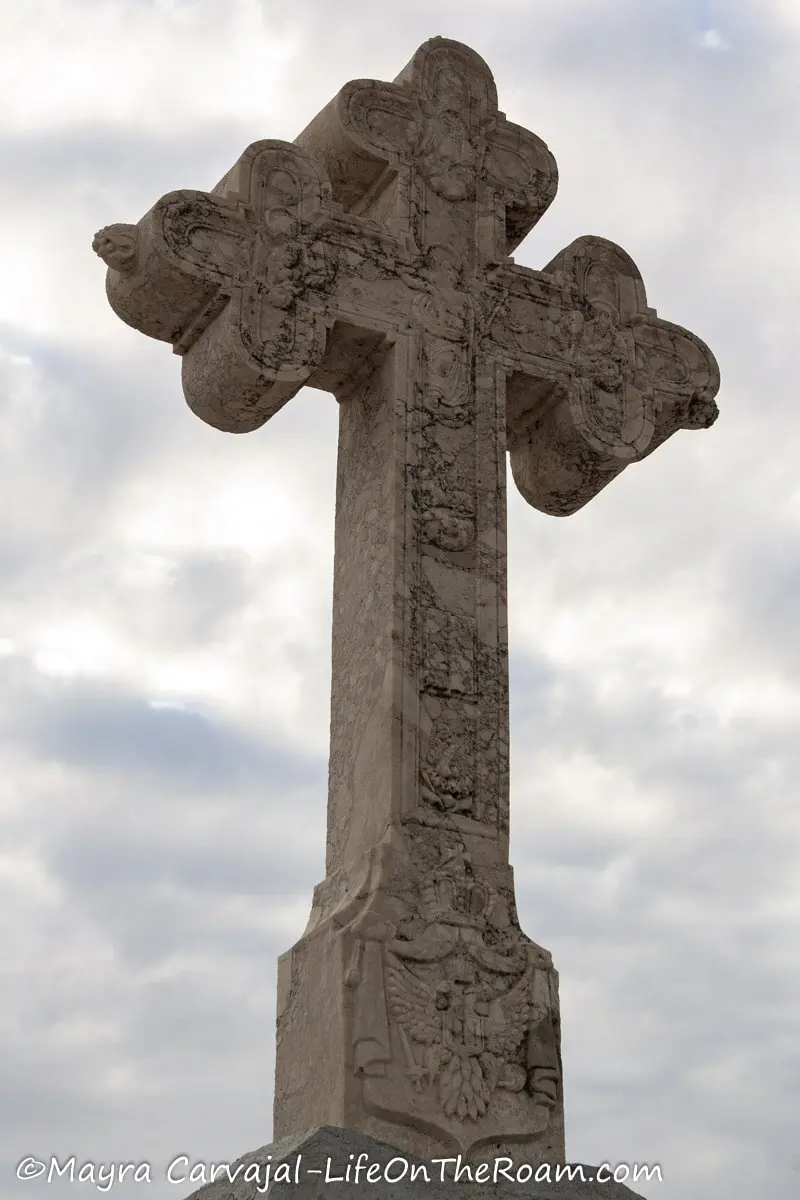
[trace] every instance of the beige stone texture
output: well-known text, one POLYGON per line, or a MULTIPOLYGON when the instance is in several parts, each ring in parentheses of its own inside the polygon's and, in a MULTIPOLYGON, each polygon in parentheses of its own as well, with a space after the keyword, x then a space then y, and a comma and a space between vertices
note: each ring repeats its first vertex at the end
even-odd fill
POLYGON ((492 74, 478 54, 455 42, 436 37, 421 47, 394 83, 351 81, 294 141, 254 142, 212 192, 180 191, 163 196, 136 225, 112 225, 96 235, 95 248, 108 265, 107 294, 119 317, 181 355, 184 395, 196 415, 225 432, 259 428, 304 385, 332 392, 340 406, 334 583, 333 666, 326 878, 316 889, 308 929, 279 964, 275 1138, 325 1124, 358 1131, 422 1156, 523 1152, 528 1162, 565 1160, 557 975, 549 955, 519 929, 508 850, 508 718, 505 497, 506 451, 517 487, 532 506, 550 515, 569 515, 678 430, 708 427, 717 416, 718 365, 702 341, 649 308, 640 272, 623 249, 597 236, 578 238, 541 271, 518 267, 509 256, 555 198, 558 169, 545 143, 500 113, 492 74))

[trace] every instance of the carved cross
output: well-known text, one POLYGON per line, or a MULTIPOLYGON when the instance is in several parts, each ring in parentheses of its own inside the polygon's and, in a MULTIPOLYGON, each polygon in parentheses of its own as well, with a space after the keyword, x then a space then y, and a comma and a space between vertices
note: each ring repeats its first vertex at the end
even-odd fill
POLYGON ((332 392, 340 404, 334 581, 333 660, 326 880, 317 888, 309 929, 280 964, 275 1136, 326 1123, 357 1128, 424 1155, 458 1143, 464 1151, 525 1145, 527 1158, 563 1158, 563 1118, 556 976, 549 955, 519 930, 508 858, 508 710, 505 533, 505 455, 525 500, 545 513, 567 516, 679 429, 707 427, 717 418, 718 368, 707 346, 648 307, 641 274, 624 250, 598 237, 580 237, 541 271, 516 266, 510 255, 555 198, 557 166, 545 143, 500 113, 492 74, 481 58, 463 45, 437 37, 423 45, 394 83, 351 81, 295 140, 254 142, 212 192, 178 191, 162 197, 136 226, 113 225, 97 233, 94 247, 108 265, 108 300, 121 319, 181 354, 184 394, 197 416, 228 433, 255 431, 304 385, 332 392))

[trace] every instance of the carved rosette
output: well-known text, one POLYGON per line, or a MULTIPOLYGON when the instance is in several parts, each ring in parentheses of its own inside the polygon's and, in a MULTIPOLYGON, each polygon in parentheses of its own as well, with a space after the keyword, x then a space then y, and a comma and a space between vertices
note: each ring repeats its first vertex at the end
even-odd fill
POLYGON ((457 1144, 464 1153, 494 1142, 530 1141, 545 1135, 562 1102, 557 978, 549 955, 522 934, 516 922, 511 886, 502 869, 478 871, 464 842, 449 834, 437 846, 418 833, 383 848, 383 870, 378 889, 344 930, 346 1009, 349 1013, 350 1067, 356 1104, 374 1116, 427 1131, 444 1145, 457 1144))

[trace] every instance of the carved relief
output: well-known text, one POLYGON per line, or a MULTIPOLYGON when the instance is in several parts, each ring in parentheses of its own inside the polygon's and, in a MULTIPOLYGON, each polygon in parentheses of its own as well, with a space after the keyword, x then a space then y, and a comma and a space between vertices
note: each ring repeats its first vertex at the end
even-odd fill
POLYGON ((256 262, 253 274, 263 282, 264 300, 275 308, 288 309, 306 292, 327 290, 334 280, 336 264, 332 249, 319 240, 311 240, 303 236, 302 228, 296 216, 287 209, 275 209, 270 212, 265 223, 269 236, 262 249, 261 262, 256 262))
POLYGON ((336 265, 333 249, 319 240, 313 240, 303 229, 296 215, 284 207, 267 211, 261 243, 252 267, 252 281, 246 290, 241 310, 241 338, 260 365, 274 371, 300 364, 312 355, 317 333, 313 299, 323 300, 335 279, 336 265))
POLYGON ((446 695, 452 694, 475 695, 475 629, 473 620, 432 606, 423 607, 421 669, 421 683, 424 690, 435 694, 446 695))
POLYGON ((420 513, 435 507, 447 507, 470 516, 474 514, 474 487, 468 491, 467 482, 458 469, 456 458, 435 436, 442 433, 432 421, 423 426, 421 462, 410 471, 414 497, 420 513))
POLYGON ((446 815, 473 815, 474 785, 472 775, 466 772, 462 766, 455 763, 460 748, 456 743, 452 743, 438 756, 429 755, 429 762, 421 767, 420 772, 419 793, 422 804, 446 815))
MULTIPOLYGON (((475 764, 476 740, 476 651, 474 557, 471 553, 476 539, 476 464, 474 438, 475 403, 472 389, 475 307, 474 295, 464 291, 464 262, 451 246, 432 242, 425 250, 420 273, 426 292, 414 302, 414 313, 424 329, 422 364, 423 421, 420 428, 419 459, 412 474, 418 517, 418 542, 431 584, 416 597, 420 607, 418 680, 427 729, 420 747, 417 818, 443 825, 473 824, 483 816, 476 809, 475 764), (441 563, 431 576, 432 555, 441 563), (464 570, 451 569, 457 558, 464 570)), ((448 69, 435 76, 428 113, 434 120, 447 111, 447 103, 458 104, 462 113, 469 111, 470 97, 458 76, 448 69)), ((432 145, 426 175, 432 187, 454 200, 469 176, 456 170, 455 157, 434 160, 435 150, 432 145)), ((465 1001, 455 981, 448 1002, 440 992, 438 1001, 445 1023, 458 1021, 458 1005, 465 1001)), ((453 1089, 450 1102, 459 1110, 466 1104, 466 1081, 463 1089, 454 1076, 441 1086, 453 1089)), ((444 139, 444 152, 453 151, 457 141, 444 139)), ((400 966, 394 976, 396 983, 403 978, 400 966)))
POLYGON ((420 462, 409 473, 418 515, 418 542, 421 547, 435 548, 451 554, 461 554, 472 546, 475 540, 475 480, 465 476, 472 466, 471 455, 463 454, 459 459, 445 444, 438 423, 429 420, 422 429, 420 462))
POLYGON ((506 246, 498 248, 510 254, 551 204, 557 192, 558 174, 555 160, 544 141, 525 129, 500 122, 489 138, 487 152, 484 162, 485 175, 493 190, 501 197, 506 213, 506 246))
POLYGON ((527 1073, 518 1061, 530 1009, 530 979, 527 974, 506 993, 496 991, 491 982, 480 979, 477 967, 468 959, 450 961, 446 979, 428 984, 406 968, 399 957, 389 954, 387 958, 387 984, 390 1012, 399 1025, 406 1061, 406 1073, 418 1092, 435 1087, 440 1108, 446 1117, 475 1121, 486 1113, 494 1090, 498 1087, 520 1092, 526 1085, 527 1073))
POLYGON ((439 243, 431 243, 425 251, 423 273, 434 288, 441 292, 453 292, 459 288, 463 277, 463 260, 458 252, 451 246, 439 243))
POLYGON ((226 199, 198 191, 180 191, 162 198, 155 210, 160 222, 160 232, 167 253, 193 270, 198 275, 230 288, 234 283, 247 277, 251 269, 251 261, 256 227, 251 214, 247 215, 226 199))
POLYGON ((421 764, 419 791, 421 804, 446 815, 463 815, 477 818, 474 808, 475 790, 474 771, 474 715, 472 721, 461 712, 455 714, 452 708, 445 705, 440 719, 435 723, 425 759, 421 764))
POLYGON ((409 281, 415 289, 424 288, 423 294, 415 297, 413 304, 413 311, 422 328, 439 339, 450 339, 469 342, 470 338, 469 318, 471 311, 471 297, 458 290, 463 268, 462 260, 450 247, 435 244, 428 247, 419 274, 409 281))
POLYGON ((398 147, 414 146, 419 136, 418 122, 412 118, 402 105, 394 106, 377 106, 365 108, 364 123, 374 142, 390 152, 396 151, 398 147))
POLYGON ((456 69, 453 63, 445 62, 433 75, 429 96, 422 100, 421 134, 415 157, 417 169, 436 193, 450 201, 458 201, 472 198, 475 190, 475 181, 483 151, 481 126, 473 120, 468 128, 466 119, 471 116, 471 99, 469 83, 456 69))
POLYGON ((623 383, 631 380, 633 372, 633 359, 632 348, 619 329, 615 311, 603 304, 592 304, 588 317, 583 322, 573 350, 573 363, 579 373, 609 393, 619 391, 623 383))
MULTIPOLYGON (((264 299, 275 308, 289 308, 304 293, 313 290, 323 292, 330 287, 336 272, 336 262, 332 247, 306 234, 299 217, 287 204, 276 204, 275 208, 266 209, 259 253, 253 263, 252 276, 264 282, 264 299)), ((290 187, 293 176, 281 171, 285 191, 277 198, 288 201, 294 192, 299 193, 299 182, 290 187)))
POLYGON ((587 442, 596 449, 622 457, 632 457, 646 449, 653 433, 652 412, 644 394, 634 384, 635 349, 632 338, 620 329, 616 311, 606 303, 599 301, 593 304, 581 325, 572 347, 571 362, 578 381, 571 400, 577 423, 587 442))
POLYGON ((691 333, 658 318, 647 306, 643 281, 634 263, 621 248, 598 237, 579 238, 548 267, 577 288, 583 319, 565 316, 564 324, 578 329, 571 352, 578 376, 593 383, 591 398, 584 395, 582 410, 586 431, 598 438, 598 448, 614 448, 612 453, 640 457, 663 439, 665 429, 707 427, 717 415, 713 395, 718 385, 718 369, 707 347, 691 333))
POLYGON ((434 419, 444 425, 454 428, 461 428, 472 420, 472 405, 469 393, 468 358, 465 346, 441 339, 430 339, 427 345, 427 366, 424 395, 425 405, 434 419))
POLYGON ((493 1123, 543 1130, 560 1098, 557 1010, 549 956, 524 937, 511 919, 508 902, 474 866, 464 841, 444 839, 438 850, 438 862, 425 863, 410 896, 406 887, 398 921, 381 918, 373 907, 351 927, 356 939, 347 984, 356 994, 352 1031, 354 1071, 366 1080, 365 1099, 412 1123, 422 1118, 444 1130, 466 1148, 478 1138, 490 1136, 493 1123))
POLYGON ((108 267, 122 274, 129 274, 136 270, 137 240, 137 229, 135 225, 118 223, 101 228, 93 237, 92 248, 108 267))
POLYGON ((260 365, 274 371, 300 364, 313 354, 317 335, 315 312, 308 304, 316 297, 321 301, 330 289, 336 274, 334 248, 315 237, 315 227, 302 222, 303 179, 282 167, 265 173, 258 192, 262 220, 256 249, 250 269, 250 280, 241 309, 241 338, 260 365))
POLYGON ((461 553, 474 543, 475 534, 474 520, 464 515, 451 507, 430 507, 421 514, 420 542, 451 553, 461 553))
POLYGON ((707 348, 692 334, 666 322, 645 319, 633 321, 632 330, 636 343, 638 377, 646 382, 652 393, 655 412, 659 415, 658 424, 671 432, 675 428, 697 429, 710 427, 720 414, 714 398, 718 380, 716 372, 709 372, 707 348))
MULTIPOLYGON (((567 515, 577 511, 633 461, 643 458, 679 429, 708 427, 718 416, 714 396, 720 383, 717 365, 707 346, 686 330, 662 320, 648 304, 644 285, 636 265, 619 246, 598 237, 579 238, 557 256, 539 276, 547 280, 547 291, 530 283, 530 335, 519 329, 520 370, 511 373, 507 394, 508 443, 514 480, 527 501, 548 514, 567 515), (536 322, 536 308, 546 312, 546 336, 542 338, 536 322)), ((515 267, 511 276, 516 287, 521 274, 515 267)))
POLYGON ((715 422, 719 415, 719 409, 713 397, 708 395, 706 389, 699 389, 696 393, 691 396, 683 414, 682 426, 686 429, 693 430, 710 428, 715 422))
POLYGON ((584 268, 581 293, 587 302, 591 305, 606 304, 615 312, 621 312, 619 288, 619 277, 611 268, 608 263, 600 261, 590 261, 584 268))

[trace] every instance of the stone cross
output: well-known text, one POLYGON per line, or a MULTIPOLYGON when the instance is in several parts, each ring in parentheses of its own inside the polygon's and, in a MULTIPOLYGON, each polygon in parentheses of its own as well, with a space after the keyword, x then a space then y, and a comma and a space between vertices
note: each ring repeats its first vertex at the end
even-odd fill
POLYGON ((528 1162, 564 1160, 564 1135, 557 976, 549 954, 520 931, 508 854, 509 819, 505 492, 507 449, 515 482, 529 504, 550 515, 574 514, 629 464, 644 458, 679 429, 708 427, 717 416, 718 368, 707 346, 648 307, 641 274, 624 250, 600 237, 580 237, 540 271, 516 266, 510 255, 550 205, 557 188, 557 166, 545 143, 500 113, 493 78, 482 58, 460 43, 436 37, 423 45, 394 82, 351 81, 293 142, 254 142, 212 192, 177 191, 162 197, 137 225, 113 225, 97 233, 94 248, 108 265, 107 294, 116 313, 137 330, 170 343, 182 358, 183 393, 195 414, 225 432, 255 431, 305 385, 334 393, 340 409, 335 542, 331 724, 326 879, 316 887, 309 927, 279 963, 275 1137, 324 1124, 357 1130, 419 1155, 522 1153, 528 1162))

